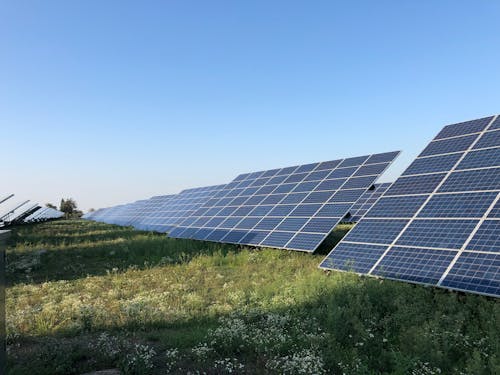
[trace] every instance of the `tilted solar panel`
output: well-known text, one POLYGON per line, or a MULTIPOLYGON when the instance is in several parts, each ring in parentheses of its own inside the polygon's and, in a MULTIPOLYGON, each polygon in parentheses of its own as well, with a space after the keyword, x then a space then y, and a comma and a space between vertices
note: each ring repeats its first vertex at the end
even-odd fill
POLYGON ((151 225, 155 216, 154 216, 164 204, 176 195, 164 195, 162 196, 155 196, 146 201, 144 205, 137 211, 137 215, 131 223, 131 225, 140 230, 155 230, 151 225))
POLYGON ((218 242, 263 246, 313 252, 344 216, 348 213, 349 209, 391 163, 398 156, 399 151, 380 154, 370 155, 250 173, 240 175, 216 194, 201 207, 175 227, 168 235, 177 238, 188 238, 218 242))
POLYGON ((182 190, 179 194, 171 196, 171 198, 166 200, 161 206, 147 217, 143 223, 147 230, 152 230, 165 233, 168 232, 179 223, 198 209, 205 203, 225 185, 216 185, 212 186, 209 186, 182 190))
POLYGON ((375 184, 360 197, 358 201, 354 204, 350 210, 350 216, 344 221, 351 222, 358 222, 368 211, 391 185, 393 183, 381 183, 379 184, 375 184))
POLYGON ((348 271, 399 280, 500 297, 500 116, 493 116, 447 126, 438 134, 403 174, 386 192, 359 222, 322 262, 320 268, 348 271))

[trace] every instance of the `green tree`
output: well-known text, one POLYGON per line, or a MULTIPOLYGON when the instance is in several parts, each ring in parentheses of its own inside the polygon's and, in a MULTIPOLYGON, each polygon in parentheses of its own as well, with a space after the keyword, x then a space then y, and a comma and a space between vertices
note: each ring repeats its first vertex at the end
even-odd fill
POLYGON ((61 201, 59 210, 64 213, 66 218, 79 217, 82 215, 82 211, 77 210, 77 205, 76 201, 72 198, 64 199, 64 197, 61 201))

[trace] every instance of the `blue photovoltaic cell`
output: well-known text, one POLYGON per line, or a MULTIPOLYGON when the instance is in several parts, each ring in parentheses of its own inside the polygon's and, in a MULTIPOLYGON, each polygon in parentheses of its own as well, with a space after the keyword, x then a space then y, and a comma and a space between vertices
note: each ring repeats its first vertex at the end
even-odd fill
POLYGON ((294 210, 295 206, 294 205, 290 205, 286 204, 288 205, 281 205, 275 206, 270 212, 269 210, 268 216, 272 216, 281 217, 287 216, 294 210))
POLYGON ((192 238, 201 240, 206 238, 211 232, 212 234, 213 229, 200 229, 197 231, 192 236, 192 238))
POLYGON ((219 229, 215 229, 206 237, 203 239, 210 241, 219 241, 227 235, 229 231, 227 230, 219 229))
POLYGON ((465 156, 465 157, 456 168, 458 170, 497 166, 500 165, 500 148, 491 148, 493 149, 488 149, 476 151, 472 151, 465 156))
POLYGON ((416 159, 410 166, 402 175, 422 174, 429 173, 442 172, 450 170, 458 161, 462 155, 462 153, 457 153, 453 154, 443 155, 422 158, 416 159))
POLYGON ((357 172, 353 175, 357 177, 360 176, 372 175, 377 174, 377 175, 382 173, 385 169, 384 164, 372 164, 374 165, 370 165, 359 168, 357 172))
POLYGON ((491 211, 490 212, 488 216, 490 218, 500 218, 500 199, 495 205, 491 211))
POLYGON ((268 231, 250 231, 240 240, 239 244, 247 244, 251 243, 260 244, 260 242, 264 240, 270 232, 268 231))
POLYGON ((470 250, 500 253, 500 220, 485 220, 474 235, 469 243, 466 248, 466 249, 470 250))
POLYGON ((441 286, 465 291, 469 291, 496 296, 500 296, 500 254, 486 253, 463 252, 449 272, 441 286))
POLYGON ((292 249, 296 249, 308 251, 314 251, 321 243, 324 240, 325 236, 321 234, 298 233, 285 247, 292 249))
MULTIPOLYGON (((333 161, 321 162, 319 165, 316 169, 317 170, 331 170, 336 168, 342 161, 343 160, 331 160, 333 161)), ((386 161, 389 162, 393 159, 389 160, 386 161)))
POLYGON ((446 126, 404 173, 359 221, 357 225, 327 256, 320 267, 345 270, 346 259, 352 264, 364 264, 367 258, 364 249, 374 246, 389 249, 380 255, 375 252, 367 253, 373 256, 365 267, 353 268, 358 272, 412 282, 428 284, 500 297, 500 214, 500 130, 500 115, 446 126), (398 226, 404 218, 408 224, 399 231, 398 226))
POLYGON ((346 243, 347 242, 339 245, 336 249, 335 253, 325 259, 320 266, 321 268, 334 269, 349 271, 353 271, 359 273, 368 273, 385 251, 387 246, 357 244, 346 243))
POLYGON ((498 117, 492 124, 488 130, 493 130, 500 129, 500 117, 498 117))
POLYGON ((178 224, 178 229, 173 229, 171 237, 192 238, 202 232, 205 240, 221 242, 236 242, 242 244, 272 246, 297 250, 314 251, 316 247, 347 213, 350 207, 374 182, 399 153, 395 152, 305 165, 252 173, 239 176, 211 198, 201 207, 193 211, 191 216, 178 224), (273 234, 266 238, 268 234, 278 229, 282 232, 294 234, 285 246, 283 243, 289 234, 273 234), (198 232, 198 229, 212 229, 207 236, 207 231, 198 232), (224 220, 219 222, 212 221, 215 216, 224 220), (292 221, 287 219, 306 219, 292 221), (185 228, 197 228, 189 231, 185 228), (244 235, 244 231, 250 232, 244 235))
POLYGON ((467 171, 453 172, 440 188, 438 192, 462 192, 488 190, 500 190, 500 171, 499 167, 494 169, 473 170, 467 171))
POLYGON ((483 134, 483 135, 474 146, 473 148, 476 149, 487 148, 492 147, 496 147, 500 146, 500 131, 495 131, 491 132, 488 132, 483 134))
POLYGON ((252 229, 261 219, 257 217, 248 217, 244 219, 239 223, 237 224, 236 228, 241 229, 252 229))
POLYGON ((427 198, 427 196, 402 196, 400 197, 384 197, 380 199, 366 215, 367 218, 380 217, 394 217, 392 218, 402 217, 411 218, 423 204, 427 198))
POLYGON ((365 189, 357 189, 353 190, 340 190, 327 202, 334 203, 349 202, 354 203, 358 200, 360 196, 364 193, 365 189))
POLYGON ((321 204, 302 204, 298 206, 291 212, 290 216, 301 217, 309 217, 314 216, 315 213, 321 208, 321 204))
POLYGON ((493 116, 488 117, 450 125, 444 127, 440 133, 434 139, 438 139, 459 136, 467 134, 475 133, 483 131, 486 128, 493 118, 493 116))
POLYGON ((293 193, 288 195, 279 203, 284 204, 294 204, 302 202, 302 200, 309 194, 305 193, 293 193))
POLYGON ((417 194, 432 193, 446 175, 441 173, 440 174, 426 175, 415 176, 407 177, 400 177, 391 187, 384 195, 387 196, 398 195, 417 194))
POLYGON ((365 156, 364 156, 349 158, 345 159, 342 163, 340 163, 338 167, 340 168, 345 167, 349 167, 362 165, 368 158, 369 156, 367 155, 365 156))
POLYGON ((366 162, 366 164, 386 163, 390 163, 399 155, 399 151, 395 151, 393 152, 381 153, 370 156, 366 162))
POLYGON ((331 192, 326 191, 328 192, 313 192, 308 195, 303 202, 306 203, 320 203, 328 201, 333 195, 335 193, 331 192))
POLYGON ((306 218, 287 218, 283 220, 283 221, 277 228, 277 230, 284 231, 291 231, 295 232, 300 230, 306 223, 309 220, 306 218))
POLYGON ((344 239, 345 241, 356 242, 385 243, 390 244, 397 236, 409 221, 407 220, 366 219, 361 221, 348 233, 344 239))
POLYGON ((281 222, 284 219, 280 218, 274 218, 265 217, 267 218, 263 218, 256 226, 255 229, 264 230, 271 230, 278 226, 281 222))
POLYGON ((338 204, 327 204, 322 207, 315 216, 322 217, 342 217, 348 211, 351 206, 351 204, 340 203, 338 204))
POLYGON ((303 232, 322 233, 328 234, 332 229, 332 226, 335 226, 339 219, 340 218, 312 218, 302 230, 303 232))
POLYGON ((284 247, 294 235, 294 233, 286 232, 281 232, 275 231, 270 234, 265 240, 260 243, 260 245, 266 246, 279 247, 284 247))
POLYGON ((390 278, 428 284, 433 284, 437 283, 457 253, 457 251, 437 250, 413 248, 392 247, 377 266, 373 272, 374 275, 390 278))
POLYGON ((438 220, 420 219, 412 222, 399 239, 396 244, 399 245, 454 249, 460 249, 478 222, 478 220, 438 220))
POLYGON ((326 190, 336 190, 338 189, 345 183, 346 179, 335 179, 331 180, 326 180, 322 182, 314 189, 315 191, 326 190))
POLYGON ((455 218, 465 218, 482 217, 498 194, 490 192, 491 193, 478 193, 456 194, 446 194, 434 195, 424 207, 417 217, 432 217, 455 218))
POLYGON ((467 150, 472 144, 478 136, 477 134, 475 135, 470 135, 462 137, 435 141, 431 142, 423 152, 419 155, 420 157, 441 154, 445 154, 455 152, 459 152, 467 150))
POLYGON ((367 176, 369 177, 360 177, 352 178, 343 185, 344 190, 345 189, 365 189, 370 186, 373 182, 373 177, 367 176))
POLYGON ((247 233, 247 231, 239 230, 232 230, 234 231, 230 231, 224 238, 225 241, 229 243, 238 243, 247 233))

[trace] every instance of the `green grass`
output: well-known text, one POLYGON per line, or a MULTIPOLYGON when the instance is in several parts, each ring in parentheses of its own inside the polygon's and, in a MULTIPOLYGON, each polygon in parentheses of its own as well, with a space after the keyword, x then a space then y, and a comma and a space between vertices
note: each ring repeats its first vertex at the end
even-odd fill
MULTIPOLYGON (((7 312, 8 374, 79 374, 92 370, 116 368, 130 374, 201 373, 295 374, 299 373, 360 374, 500 374, 500 303, 495 299, 358 276, 346 273, 321 271, 317 267, 323 256, 269 249, 257 250, 204 242, 169 239, 162 235, 84 221, 58 221, 50 223, 15 228, 7 253, 7 312)), ((339 240, 348 228, 344 226, 330 237, 331 244, 339 240)))

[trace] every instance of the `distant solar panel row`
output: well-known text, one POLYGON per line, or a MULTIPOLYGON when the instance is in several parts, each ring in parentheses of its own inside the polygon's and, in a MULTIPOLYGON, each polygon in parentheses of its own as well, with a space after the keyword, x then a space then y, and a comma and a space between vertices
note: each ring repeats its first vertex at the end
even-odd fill
POLYGON ((446 126, 423 151, 419 156, 365 215, 356 226, 330 253, 321 264, 321 268, 349 271, 399 280, 432 285, 500 297, 500 117, 494 116, 487 118, 446 126))
POLYGON ((241 175, 225 186, 190 216, 184 220, 168 233, 171 237, 260 246, 265 246, 313 252, 337 224, 349 211, 351 207, 381 175, 397 156, 399 152, 389 153, 377 154, 270 170, 241 175))
POLYGON ((40 222, 59 218, 65 215, 60 211, 46 207, 41 207, 38 203, 34 203, 29 200, 26 200, 9 205, 10 199, 14 197, 14 194, 10 194, 6 195, 0 195, 0 204, 4 204, 0 208, 0 226, 3 227, 8 225, 38 222, 40 222))
POLYGON ((138 229, 168 232, 171 237, 192 238, 203 240, 265 246, 308 251, 314 251, 339 221, 348 214, 350 208, 392 162, 399 152, 391 152, 272 170, 241 175, 228 184, 205 187, 185 190, 175 195, 153 197, 149 199, 103 209, 84 215, 86 219, 121 225, 131 225, 138 229))

